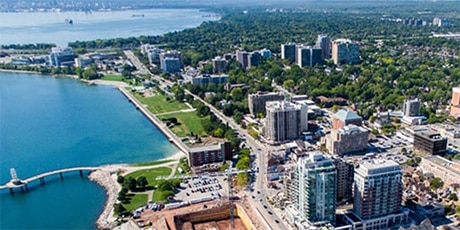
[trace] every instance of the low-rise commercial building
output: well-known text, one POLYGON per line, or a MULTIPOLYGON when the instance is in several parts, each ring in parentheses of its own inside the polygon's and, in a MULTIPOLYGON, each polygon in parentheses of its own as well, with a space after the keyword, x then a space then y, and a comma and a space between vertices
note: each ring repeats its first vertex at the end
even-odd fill
POLYGON ((73 52, 73 51, 71 47, 52 47, 51 52, 48 57, 49 59, 49 65, 52 66, 73 66, 75 62, 75 60, 74 60, 76 56, 73 52))
POLYGON ((439 133, 435 133, 430 131, 425 131, 427 132, 419 132, 414 134, 414 144, 413 144, 415 152, 424 155, 441 154, 441 155, 445 153, 447 148, 447 138, 443 137, 439 133))
POLYGON ((227 75, 201 75, 191 79, 193 85, 200 85, 217 84, 215 85, 223 84, 227 83, 229 76, 227 75))
POLYGON ((434 155, 424 157, 420 163, 421 170, 425 173, 432 173, 435 177, 439 177, 444 183, 444 185, 448 186, 452 184, 460 184, 460 163, 456 161, 451 161, 444 158, 440 156, 434 155))
POLYGON ((460 127, 456 125, 444 124, 440 123, 442 124, 435 124, 431 125, 431 129, 437 132, 441 135, 449 138, 454 139, 460 138, 460 127))
POLYGON ((206 164, 222 162, 226 159, 232 159, 231 144, 228 142, 223 142, 217 145, 213 145, 194 147, 190 148, 188 152, 188 162, 190 167, 199 167, 206 164))

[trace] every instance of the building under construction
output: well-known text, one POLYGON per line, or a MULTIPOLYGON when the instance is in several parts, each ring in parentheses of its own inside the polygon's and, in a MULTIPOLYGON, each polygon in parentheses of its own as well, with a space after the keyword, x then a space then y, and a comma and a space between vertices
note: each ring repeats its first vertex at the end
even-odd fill
POLYGON ((164 210, 159 212, 145 211, 141 214, 141 218, 133 221, 139 222, 140 221, 144 223, 149 222, 153 228, 173 230, 193 230, 208 229, 225 230, 233 229, 244 230, 254 230, 263 228, 257 219, 252 210, 248 208, 246 204, 240 201, 234 201, 232 209, 230 202, 214 201, 210 201, 170 210, 164 210), (233 212, 233 217, 230 213, 233 212))

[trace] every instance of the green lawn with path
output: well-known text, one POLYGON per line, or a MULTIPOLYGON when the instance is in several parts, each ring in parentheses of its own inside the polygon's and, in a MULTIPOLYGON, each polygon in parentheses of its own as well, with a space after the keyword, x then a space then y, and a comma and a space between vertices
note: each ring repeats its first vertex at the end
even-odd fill
POLYGON ((197 111, 191 111, 193 112, 180 113, 170 114, 158 116, 159 119, 168 119, 173 117, 177 118, 178 123, 181 125, 177 125, 169 129, 177 136, 179 137, 183 137, 188 136, 192 132, 201 136, 207 135, 206 134, 202 125, 201 124, 201 120, 208 119, 209 119, 209 116, 203 117, 199 117, 196 112, 197 111))
POLYGON ((171 168, 167 167, 160 167, 158 168, 146 169, 133 172, 124 176, 126 178, 127 178, 131 177, 136 179, 136 180, 141 176, 147 177, 146 178, 148 182, 148 187, 152 187, 156 185, 156 180, 154 179, 158 176, 167 176, 171 174, 172 170, 171 168))
POLYGON ((189 107, 185 104, 177 101, 172 98, 168 101, 166 100, 166 96, 159 93, 155 93, 157 94, 151 97, 144 97, 137 94, 134 95, 140 102, 147 105, 149 110, 154 114, 176 111, 187 109, 189 109, 189 107))
POLYGON ((146 205, 148 201, 148 195, 146 194, 136 194, 131 193, 127 194, 127 202, 121 204, 129 211, 132 211, 136 209, 141 206, 146 205))

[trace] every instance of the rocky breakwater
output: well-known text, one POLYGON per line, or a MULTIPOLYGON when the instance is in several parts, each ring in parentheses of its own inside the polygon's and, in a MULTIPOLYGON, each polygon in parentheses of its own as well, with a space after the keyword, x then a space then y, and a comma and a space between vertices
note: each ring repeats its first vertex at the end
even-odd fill
POLYGON ((117 224, 116 219, 113 214, 114 214, 114 205, 117 201, 117 195, 121 188, 121 187, 116 181, 116 171, 119 169, 109 168, 111 169, 106 168, 102 168, 92 172, 89 176, 90 180, 95 182, 101 186, 106 190, 107 198, 103 211, 97 220, 96 224, 99 229, 113 229, 117 224))

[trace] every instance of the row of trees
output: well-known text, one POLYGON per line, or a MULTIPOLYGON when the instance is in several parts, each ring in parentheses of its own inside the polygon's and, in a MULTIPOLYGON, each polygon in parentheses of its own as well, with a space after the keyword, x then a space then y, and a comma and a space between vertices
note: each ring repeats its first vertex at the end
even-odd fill
MULTIPOLYGON (((247 148, 242 148, 238 155, 238 159, 236 164, 236 168, 239 170, 245 170, 250 169, 251 162, 250 155, 250 150, 247 148)), ((250 174, 246 172, 242 173, 237 174, 236 180, 238 185, 242 187, 244 187, 248 185, 250 178, 250 174)))

